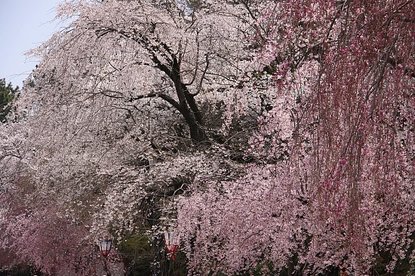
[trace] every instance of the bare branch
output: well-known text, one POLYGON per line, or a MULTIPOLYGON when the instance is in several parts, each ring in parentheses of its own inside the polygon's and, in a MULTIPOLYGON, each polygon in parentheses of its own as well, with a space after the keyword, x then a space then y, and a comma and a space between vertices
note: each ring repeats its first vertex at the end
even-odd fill
POLYGON ((185 84, 186 85, 192 85, 196 78, 199 65, 198 58, 199 60, 200 50, 199 35, 200 31, 198 30, 196 34, 196 39, 195 37, 196 43, 196 59, 195 57, 196 63, 194 73, 191 81, 190 82, 185 84))
POLYGON ((201 77, 199 84, 197 88, 197 91, 195 93, 191 94, 192 97, 196 96, 200 93, 205 75, 208 69, 209 65, 209 59, 208 54, 205 55, 206 61, 206 65, 201 77))
POLYGON ((158 97, 164 100, 169 103, 175 108, 180 111, 181 111, 182 107, 181 106, 178 102, 168 95, 161 93, 153 92, 151 93, 137 96, 129 98, 129 101, 134 101, 147 98, 156 98, 158 97))

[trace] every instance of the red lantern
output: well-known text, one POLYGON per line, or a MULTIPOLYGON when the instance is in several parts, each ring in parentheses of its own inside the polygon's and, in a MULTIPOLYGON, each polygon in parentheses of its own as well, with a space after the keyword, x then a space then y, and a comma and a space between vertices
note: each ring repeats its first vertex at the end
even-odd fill
POLYGON ((106 258, 109 254, 112 246, 112 240, 110 239, 104 239, 100 241, 99 246, 102 256, 106 258))
POLYGON ((179 246, 179 240, 178 235, 174 232, 165 232, 164 235, 165 241, 165 245, 167 256, 170 260, 174 261, 176 257, 176 254, 178 250, 179 246))

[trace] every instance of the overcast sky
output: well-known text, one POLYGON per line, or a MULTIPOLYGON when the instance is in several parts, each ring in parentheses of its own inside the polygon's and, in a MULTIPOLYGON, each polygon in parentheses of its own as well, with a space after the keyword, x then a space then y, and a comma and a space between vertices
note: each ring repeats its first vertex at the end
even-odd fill
POLYGON ((11 82, 15 85, 21 86, 22 82, 36 65, 36 60, 27 58, 23 53, 39 45, 50 37, 55 31, 59 30, 59 25, 57 21, 53 21, 55 14, 55 8, 61 0, 0 0, 0 78, 5 78, 7 82, 11 82))

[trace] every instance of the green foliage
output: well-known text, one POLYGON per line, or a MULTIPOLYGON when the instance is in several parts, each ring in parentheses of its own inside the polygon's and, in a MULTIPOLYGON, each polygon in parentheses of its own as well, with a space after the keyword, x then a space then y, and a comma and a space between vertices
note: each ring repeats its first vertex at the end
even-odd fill
POLYGON ((180 251, 179 250, 176 254, 175 260, 173 261, 166 258, 162 260, 161 265, 161 275, 166 276, 185 276, 189 274, 187 274, 186 261, 186 257, 184 253, 180 251))
POLYGON ((6 117, 9 112, 11 108, 10 104, 14 98, 18 90, 18 87, 13 88, 12 84, 10 83, 6 85, 6 83, 5 79, 0 79, 0 122, 4 122, 6 121, 6 117))
POLYGON ((117 247, 122 257, 127 269, 127 276, 143 276, 152 275, 154 268, 154 261, 159 262, 160 268, 159 275, 179 276, 183 276, 187 275, 186 262, 186 258, 185 254, 181 252, 177 252, 176 257, 174 261, 170 260, 166 257, 162 241, 160 240, 158 245, 150 241, 147 235, 141 232, 129 236, 122 241, 117 247))
POLYGON ((154 250, 151 246, 150 242, 148 238, 145 234, 141 233, 137 233, 128 237, 123 241, 119 244, 118 249, 123 257, 124 261, 128 268, 128 275, 133 276, 147 275, 151 275, 151 264, 154 259, 154 250))

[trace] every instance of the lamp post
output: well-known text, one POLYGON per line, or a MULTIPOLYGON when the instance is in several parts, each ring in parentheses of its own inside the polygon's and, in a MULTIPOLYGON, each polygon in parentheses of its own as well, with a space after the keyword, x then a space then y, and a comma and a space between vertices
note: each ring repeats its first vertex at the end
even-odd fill
POLYGON ((166 266, 167 271, 165 275, 174 275, 174 262, 176 258, 176 254, 178 250, 179 246, 179 238, 177 234, 173 231, 165 231, 164 234, 165 250, 167 259, 168 263, 167 261, 168 266, 166 266))
POLYGON ((111 275, 108 269, 107 262, 107 258, 111 250, 112 244, 112 240, 110 239, 105 238, 99 242, 99 246, 101 254, 104 258, 104 270, 107 276, 111 276, 111 275))

